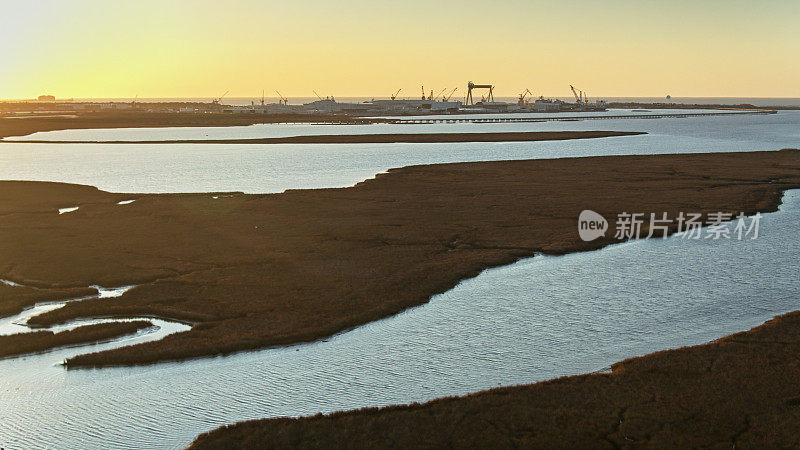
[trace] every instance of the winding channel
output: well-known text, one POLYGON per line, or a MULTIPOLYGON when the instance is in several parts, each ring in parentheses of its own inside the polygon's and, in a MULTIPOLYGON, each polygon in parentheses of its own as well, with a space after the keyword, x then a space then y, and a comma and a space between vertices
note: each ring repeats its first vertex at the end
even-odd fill
POLYGON ((66 370, 58 363, 77 354, 158 338, 153 334, 0 361, 0 444, 6 448, 181 448, 198 434, 232 422, 265 417, 293 416, 425 401, 443 396, 462 395, 496 386, 529 383, 561 376, 602 370, 618 360, 659 350, 703 343, 762 323, 777 315, 800 309, 800 267, 797 263, 797 225, 800 221, 800 191, 788 191, 779 212, 762 215, 758 240, 688 240, 677 237, 629 242, 594 251, 554 257, 536 256, 505 267, 490 269, 431 299, 428 303, 317 342, 187 361, 136 367, 66 370))
MULTIPOLYGON (((57 333, 74 329, 82 326, 106 323, 145 320, 149 321, 153 326, 132 335, 127 335, 97 343, 92 343, 84 345, 70 345, 71 348, 85 348, 84 353, 89 353, 86 350, 98 347, 102 345, 104 349, 132 345, 138 343, 161 339, 170 334, 189 330, 192 326, 180 322, 145 316, 139 316, 120 318, 92 318, 73 320, 49 327, 33 327, 28 324, 28 320, 41 314, 61 308, 68 303, 98 298, 111 300, 121 296, 136 285, 111 288, 106 288, 98 286, 89 286, 98 290, 99 294, 55 301, 41 302, 24 310, 18 314, 0 319, 0 335, 11 335, 43 330, 51 331, 57 333)), ((24 286, 8 280, 0 279, 0 283, 15 286, 24 286)), ((58 347, 42 353, 52 353, 64 347, 58 347)))

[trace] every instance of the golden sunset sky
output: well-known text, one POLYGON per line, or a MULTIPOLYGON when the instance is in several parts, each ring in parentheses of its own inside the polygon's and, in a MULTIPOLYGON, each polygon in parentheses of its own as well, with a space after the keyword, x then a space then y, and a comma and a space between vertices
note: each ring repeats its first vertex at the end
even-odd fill
POLYGON ((232 97, 257 97, 263 88, 269 96, 277 89, 287 96, 312 96, 312 89, 323 95, 385 97, 402 87, 401 96, 417 96, 421 85, 437 89, 458 86, 460 94, 468 80, 496 85, 498 95, 512 96, 529 87, 536 95, 568 96, 570 83, 594 96, 663 96, 800 97, 800 0, 602 0, 387 1, 379 0, 293 1, 211 0, 0 0, 0 98, 31 98, 48 92, 61 98, 116 97, 212 97, 229 90, 232 97))

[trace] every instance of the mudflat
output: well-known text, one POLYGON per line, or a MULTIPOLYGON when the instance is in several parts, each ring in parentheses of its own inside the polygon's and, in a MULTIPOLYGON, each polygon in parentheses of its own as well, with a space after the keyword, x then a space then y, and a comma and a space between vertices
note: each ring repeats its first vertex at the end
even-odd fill
POLYGON ((783 190, 800 187, 800 150, 764 152, 602 157, 445 164, 403 167, 348 188, 287 191, 281 194, 247 195, 240 193, 141 195, 107 193, 88 186, 35 182, 0 181, 0 278, 43 289, 84 289, 88 286, 139 285, 114 300, 88 299, 31 319, 35 325, 49 325, 84 317, 160 316, 194 323, 192 329, 160 340, 72 358, 69 367, 137 364, 213 355, 317 339, 415 306, 489 267, 508 264, 538 252, 555 254, 596 249, 614 242, 615 216, 622 211, 676 215, 681 211, 752 213, 777 210, 783 190), (585 243, 578 236, 577 217, 586 208, 610 218, 608 237, 585 243), (79 207, 67 214, 58 214, 58 208, 79 207), (119 206, 121 200, 136 200, 119 206))

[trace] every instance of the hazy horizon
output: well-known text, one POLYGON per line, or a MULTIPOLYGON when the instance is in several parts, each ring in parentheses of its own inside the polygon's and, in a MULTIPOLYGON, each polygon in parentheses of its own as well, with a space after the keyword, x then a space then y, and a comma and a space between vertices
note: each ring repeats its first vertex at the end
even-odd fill
POLYGON ((0 98, 25 99, 48 93, 62 98, 210 98, 228 92, 230 97, 258 98, 262 89, 273 96, 276 89, 288 97, 312 97, 312 89, 324 97, 387 97, 402 87, 401 97, 417 98, 422 84, 427 90, 458 86, 460 96, 467 80, 497 85, 497 96, 512 97, 529 87, 534 93, 567 97, 570 83, 594 97, 771 98, 800 98, 800 62, 795 54, 800 42, 795 23, 800 14, 800 1, 782 0, 758 2, 710 0, 705 2, 678 0, 672 2, 609 0, 600 4, 586 0, 559 2, 502 0, 488 6, 475 0, 432 2, 411 1, 401 4, 378 1, 348 0, 334 3, 309 0, 277 3, 248 0, 224 2, 143 0, 135 2, 87 0, 29 2, 6 0, 0 2, 0 54, 5 68, 0 74, 0 98))
MULTIPOLYGON (((671 103, 677 106, 696 104, 714 104, 727 105, 750 104, 757 106, 800 107, 800 97, 672 97, 668 100, 664 97, 609 97, 599 96, 589 98, 590 101, 601 100, 612 102, 665 103, 671 103)), ((110 97, 62 98, 57 96, 56 102, 125 102, 150 103, 189 102, 207 103, 219 98, 212 96, 190 97, 110 97)), ((260 102, 261 96, 239 96, 233 97, 227 96, 222 99, 222 104, 235 105, 247 105, 260 102)), ((358 102, 382 99, 387 99, 389 95, 378 95, 374 96, 333 96, 338 102, 358 102)), ((315 101, 318 97, 305 95, 287 98, 290 104, 300 104, 315 101)), ((573 97, 566 95, 544 95, 544 98, 568 101, 574 101, 573 97)), ((494 97, 498 101, 516 102, 517 96, 498 96, 494 97)), ((36 98, 26 99, 0 99, 0 102, 23 102, 34 101, 38 102, 36 98)), ((281 99, 275 96, 264 95, 265 103, 276 103, 281 99)), ((418 96, 408 96, 398 95, 397 100, 418 99, 418 96)), ((463 96, 453 95, 452 100, 464 100, 463 96)), ((538 94, 526 99, 538 98, 538 94)))

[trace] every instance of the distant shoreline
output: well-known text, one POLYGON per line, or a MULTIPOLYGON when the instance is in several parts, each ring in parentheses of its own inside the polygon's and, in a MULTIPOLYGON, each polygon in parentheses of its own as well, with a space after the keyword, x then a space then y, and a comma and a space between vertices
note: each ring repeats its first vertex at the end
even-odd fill
MULTIPOLYGON (((676 108, 687 106, 715 106, 730 107, 736 105, 748 105, 760 108, 800 108, 800 97, 674 97, 667 99, 661 96, 655 97, 637 97, 601 96, 592 98, 592 100, 605 100, 608 105, 617 104, 666 104, 676 108)), ((0 99, 0 112, 4 106, 25 104, 42 105, 65 103, 85 103, 108 102, 131 103, 146 105, 162 104, 167 105, 201 105, 210 103, 216 98, 208 97, 157 97, 145 98, 123 97, 98 97, 94 98, 58 98, 54 101, 40 101, 36 99, 0 99)), ((245 106, 260 102, 261 98, 249 97, 226 97, 224 103, 234 106, 245 106)), ((357 103, 367 101, 388 99, 384 96, 337 96, 337 101, 357 103)), ((297 105, 317 101, 318 97, 291 96, 290 104, 297 105)), ((496 100, 514 103, 519 99, 515 96, 495 96, 496 100)), ((574 101, 573 97, 569 97, 554 95, 544 95, 544 97, 569 102, 574 101)), ((265 103, 278 103, 282 98, 266 96, 265 103)), ((401 96, 397 100, 415 100, 419 97, 401 96)), ((463 101, 463 97, 456 98, 463 101)))
POLYGON ((126 112, 94 112, 54 116, 52 111, 45 116, 17 117, 0 117, 0 140, 7 137, 28 135, 38 132, 78 129, 141 128, 201 127, 217 127, 244 126, 267 123, 314 123, 337 124, 367 124, 384 122, 384 120, 357 117, 314 114, 220 114, 124 111, 126 112))
MULTIPOLYGON (((129 110, 125 111, 94 111, 90 112, 60 111, 56 109, 22 112, 9 110, 8 105, 0 103, 0 140, 10 137, 26 136, 34 133, 75 129, 148 128, 192 127, 224 127, 274 123, 295 123, 337 125, 363 125, 404 121, 411 116, 372 117, 338 114, 304 114, 296 113, 274 114, 240 113, 182 113, 178 112, 129 110)), ((735 107, 728 105, 683 105, 661 104, 625 104, 624 109, 715 109, 725 111, 735 111, 761 113, 774 112, 778 109, 800 109, 800 107, 772 108, 755 107, 751 105, 744 107, 735 107)), ((430 118, 452 117, 457 120, 462 115, 429 115, 430 118)), ((160 106, 174 108, 181 105, 169 103, 160 106)))
POLYGON ((267 138, 241 139, 201 139, 125 141, 92 141, 38 140, 1 141, 0 143, 65 144, 343 144, 366 143, 449 143, 482 142, 540 141, 581 139, 627 136, 646 134, 646 132, 588 131, 564 131, 562 132, 508 132, 486 133, 411 133, 332 135, 313 135, 267 138))

